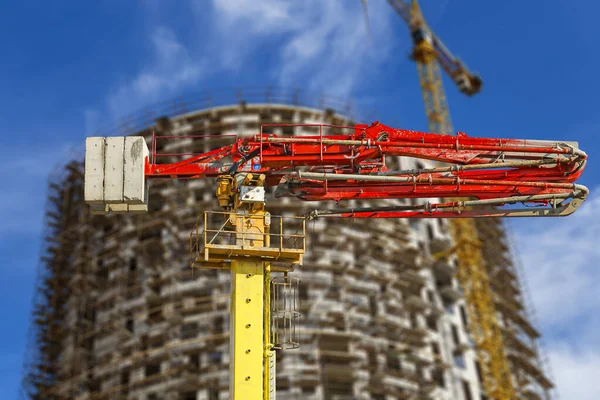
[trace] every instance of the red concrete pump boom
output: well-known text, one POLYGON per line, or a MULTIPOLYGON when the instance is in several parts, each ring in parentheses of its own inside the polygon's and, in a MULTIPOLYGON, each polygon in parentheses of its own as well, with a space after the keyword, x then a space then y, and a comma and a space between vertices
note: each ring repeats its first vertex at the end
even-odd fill
MULTIPOLYGON (((245 171, 266 175, 266 186, 276 186, 275 197, 287 196, 309 201, 330 200, 409 198, 466 198, 471 200, 371 208, 338 209, 315 212, 312 216, 363 217, 471 217, 494 216, 559 216, 571 214, 584 200, 588 192, 586 187, 574 183, 584 170, 587 156, 575 142, 559 142, 515 139, 475 138, 460 132, 454 136, 395 129, 375 122, 370 125, 359 125, 348 127, 314 124, 274 124, 262 125, 260 134, 247 138, 241 138, 229 145, 170 164, 158 164, 155 143, 152 152, 152 162, 147 162, 145 172, 146 178, 196 178, 211 177, 245 171), (386 168, 386 156, 401 156, 433 160, 444 165, 429 168, 393 171, 386 168), (319 128, 319 135, 290 137, 280 137, 263 131, 292 127, 319 128), (352 130, 351 134, 325 136, 322 132, 333 129, 352 130), (528 207, 522 208, 510 207, 518 202, 528 207)), ((180 135, 162 138, 181 138, 180 135)))
POLYGON ((452 201, 429 202, 381 207, 339 208, 313 212, 312 216, 371 218, 417 217, 421 218, 484 217, 562 216, 572 214, 583 202, 589 190, 584 186, 574 183, 584 170, 587 156, 575 142, 561 142, 533 140, 485 138, 470 137, 460 132, 455 136, 396 129, 376 123, 346 127, 318 124, 270 124, 261 126, 260 133, 246 138, 234 138, 233 143, 199 154, 156 154, 156 140, 208 137, 204 136, 153 136, 152 149, 146 153, 143 169, 144 179, 175 178, 207 178, 246 172, 265 175, 265 186, 275 187, 275 197, 292 197, 307 201, 333 200, 339 203, 344 200, 391 199, 421 198, 426 199, 452 198, 452 201), (397 156, 431 160, 433 166, 406 170, 389 170, 385 158, 397 156), (313 130, 317 135, 280 137, 270 132, 285 129, 313 130), (172 163, 157 163, 160 156, 179 156, 180 161, 172 163), (348 133, 328 135, 331 131, 348 133))

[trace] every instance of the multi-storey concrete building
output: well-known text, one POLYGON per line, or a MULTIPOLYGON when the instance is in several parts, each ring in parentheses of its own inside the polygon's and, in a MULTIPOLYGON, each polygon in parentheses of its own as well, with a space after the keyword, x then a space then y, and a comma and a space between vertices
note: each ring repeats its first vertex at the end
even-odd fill
MULTIPOLYGON (((54 175, 49 185, 45 244, 41 258, 30 345, 25 366, 23 394, 32 399, 162 399, 205 400, 228 399, 229 365, 229 273, 202 269, 193 274, 189 266, 189 234, 203 210, 219 210, 213 188, 207 180, 152 181, 149 214, 92 216, 82 198, 82 164, 75 160, 54 175)), ((292 273, 301 280, 299 295, 300 305, 299 348, 277 353, 277 395, 279 399, 444 399, 467 400, 483 398, 461 290, 455 276, 455 260, 434 260, 430 254, 450 248, 451 241, 445 220, 320 220, 308 224, 308 250, 303 264, 292 273)), ((169 103, 166 109, 150 110, 120 125, 121 129, 101 134, 170 135, 212 135, 208 138, 158 141, 158 152, 173 154, 201 152, 230 140, 227 134, 249 135, 257 133, 262 123, 324 123, 349 126, 353 122, 339 104, 305 102, 296 92, 288 95, 268 93, 258 100, 254 94, 239 97, 234 104, 214 106, 200 98, 192 107, 186 102, 169 103)), ((542 370, 536 345, 538 333, 528 320, 523 304, 520 286, 500 220, 485 220, 478 224, 515 382, 521 399, 547 399, 552 385, 542 370)), ((284 199, 266 203, 272 214, 302 215, 310 205, 284 199)), ((303 134, 310 128, 280 128, 279 135, 303 134)), ((416 164, 412 159, 397 159, 398 167, 411 168, 416 164)))

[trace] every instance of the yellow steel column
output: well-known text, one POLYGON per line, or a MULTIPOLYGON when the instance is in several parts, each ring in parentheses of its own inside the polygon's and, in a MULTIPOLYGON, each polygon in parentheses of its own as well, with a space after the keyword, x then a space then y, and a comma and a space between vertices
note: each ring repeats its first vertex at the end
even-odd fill
POLYGON ((233 391, 232 400, 261 400, 263 393, 262 381, 263 339, 263 291, 264 285, 263 262, 259 260, 254 261, 234 260, 231 266, 232 288, 232 299, 231 314, 232 336, 231 340, 233 360, 231 360, 232 369, 233 391))
MULTIPOLYGON (((231 341, 233 358, 232 363, 232 400, 264 400, 269 393, 268 380, 265 384, 268 371, 264 372, 266 349, 268 342, 265 319, 269 311, 265 309, 265 288, 267 284, 265 263, 260 256, 247 259, 237 259, 232 261, 231 271, 232 277, 232 306, 231 313, 232 335, 231 341)), ((263 205, 244 205, 230 215, 230 221, 236 228, 236 244, 245 248, 260 248, 268 245, 268 229, 265 225, 265 214, 263 205)))
POLYGON ((231 264, 232 294, 231 305, 232 351, 233 359, 231 363, 232 367, 233 391, 232 400, 260 400, 262 396, 263 324, 263 261, 233 260, 231 264))
MULTIPOLYGON (((235 227, 235 245, 231 246, 231 253, 223 255, 224 259, 232 259, 231 270, 232 297, 230 315, 231 327, 230 398, 234 400, 270 400, 275 389, 271 385, 270 366, 272 345, 270 343, 270 263, 264 261, 270 257, 270 214, 264 210, 264 175, 240 174, 234 176, 226 175, 218 177, 217 197, 222 207, 228 211, 226 224, 235 227)), ((206 258, 210 258, 211 243, 207 244, 205 239, 206 258)))

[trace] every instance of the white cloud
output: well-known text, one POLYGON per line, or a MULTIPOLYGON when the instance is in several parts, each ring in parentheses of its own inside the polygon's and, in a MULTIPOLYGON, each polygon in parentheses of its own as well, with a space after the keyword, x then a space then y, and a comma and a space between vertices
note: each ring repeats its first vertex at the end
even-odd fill
POLYGON ((551 350, 550 354, 550 359, 554 369, 556 382, 560 392, 561 399, 594 400, 600 399, 600 387, 597 380, 600 375, 600 352, 596 351, 574 351, 566 347, 562 347, 551 350))
POLYGON ((258 2, 249 0, 213 0, 209 5, 206 1, 195 1, 189 10, 195 23, 188 35, 195 38, 185 42, 177 37, 175 27, 163 19, 164 4, 150 3, 145 11, 150 26, 159 26, 148 35, 152 56, 137 73, 129 77, 109 91, 106 107, 88 108, 85 112, 86 128, 96 130, 98 119, 112 121, 141 107, 178 94, 187 88, 198 86, 219 73, 229 74, 231 78, 224 86, 235 86, 236 75, 242 76, 246 70, 260 70, 257 77, 263 83, 268 82, 285 87, 296 87, 346 98, 376 75, 380 66, 391 56, 394 45, 392 26, 403 23, 386 2, 371 2, 369 12, 372 41, 367 33, 360 2, 308 0, 301 2, 293 0, 266 0, 258 2))
POLYGON ((572 215, 566 218, 531 221, 521 229, 517 236, 521 252, 520 256, 526 268, 528 279, 531 283, 534 303, 541 319, 542 324, 551 329, 564 329, 565 322, 573 323, 583 316, 592 315, 592 310, 600 309, 600 298, 594 291, 600 284, 600 270, 597 266, 600 261, 600 246, 596 246, 600 233, 600 193, 594 190, 582 207, 572 215))
MULTIPOLYGON (((219 25, 224 26, 228 28, 234 25, 249 28, 251 33, 268 35, 277 32, 279 33, 296 29, 299 25, 304 16, 296 17, 304 13, 311 8, 311 4, 306 2, 270 0, 264 0, 259 2, 252 0, 213 0, 213 5, 217 13, 217 18, 220 22, 219 25)), ((205 7, 204 3, 199 3, 200 6, 205 7)))
POLYGON ((600 318, 597 313, 600 308, 600 297, 597 292, 600 285, 600 247, 597 242, 600 235, 600 191, 596 189, 592 191, 584 205, 572 215, 564 218, 532 219, 518 223, 516 236, 535 306, 542 325, 542 333, 546 337, 550 358, 561 397, 565 399, 600 399, 600 389, 592 378, 600 375, 600 318))
MULTIPOLYGON (((110 93, 108 99, 108 110, 113 117, 122 115, 138 108, 141 104, 156 101, 166 95, 171 95, 185 85, 197 82, 200 78, 204 65, 202 60, 193 59, 189 51, 169 28, 162 26, 155 29, 151 35, 151 41, 153 52, 153 60, 132 79, 126 83, 119 86, 110 93)), ((88 110, 87 113, 96 112, 93 110, 88 110)))
POLYGON ((274 54, 277 61, 271 68, 271 74, 283 86, 298 86, 331 94, 346 96, 363 82, 376 74, 378 68, 391 53, 393 35, 390 29, 392 22, 402 23, 390 10, 389 6, 381 2, 371 4, 369 12, 372 37, 370 42, 363 17, 360 2, 349 2, 310 0, 302 2, 292 1, 270 1, 257 2, 246 0, 213 0, 223 42, 235 47, 235 56, 231 56, 224 48, 224 65, 243 65, 239 58, 248 56, 248 52, 264 45, 259 54, 274 54), (278 42, 273 41, 273 37, 278 37, 278 42))

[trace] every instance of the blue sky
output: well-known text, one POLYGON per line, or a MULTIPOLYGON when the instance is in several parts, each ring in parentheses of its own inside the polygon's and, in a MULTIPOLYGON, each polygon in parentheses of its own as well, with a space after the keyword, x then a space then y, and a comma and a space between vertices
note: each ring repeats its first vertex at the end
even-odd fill
MULTIPOLYGON (((0 155, 5 168, 0 206, 0 251, 3 261, 0 288, 0 317, 5 326, 0 333, 0 393, 16 393, 19 382, 41 232, 46 177, 55 163, 67 159, 71 147, 80 147, 86 135, 127 113, 157 101, 209 88, 261 86, 267 85, 304 88, 352 98, 362 117, 376 119, 393 126, 422 130, 427 128, 414 64, 407 59, 411 44, 406 26, 384 0, 370 0, 372 40, 366 35, 359 0, 327 1, 222 0, 179 2, 155 1, 60 2, 1 2, 0 15, 0 155)), ((592 378, 600 376, 599 299, 594 292, 600 283, 598 238, 600 196, 598 192, 600 117, 597 94, 600 88, 600 29, 597 22, 600 3, 590 0, 570 2, 556 0, 484 2, 473 0, 421 0, 428 22, 449 48, 485 79, 482 94, 466 99, 447 81, 446 87, 455 129, 474 136, 577 140, 591 158, 581 181, 593 190, 586 206, 570 219, 511 222, 552 365, 563 399, 597 399, 600 391, 592 378)))

